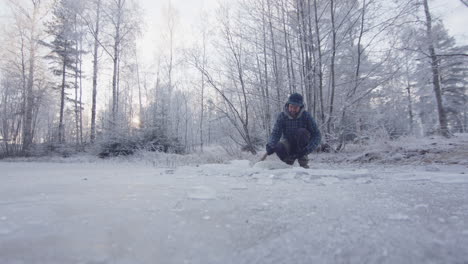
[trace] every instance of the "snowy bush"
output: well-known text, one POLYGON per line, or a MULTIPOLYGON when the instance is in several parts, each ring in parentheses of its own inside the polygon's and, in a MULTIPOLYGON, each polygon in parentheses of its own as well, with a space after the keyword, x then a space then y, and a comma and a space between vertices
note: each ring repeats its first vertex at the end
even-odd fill
POLYGON ((149 151, 154 151, 168 153, 175 153, 180 154, 184 152, 184 147, 181 143, 178 138, 174 137, 169 137, 159 129, 147 129, 138 132, 138 138, 137 142, 138 144, 138 148, 149 151))
MULTIPOLYGON (((235 158, 230 154, 221 146, 205 146, 203 153, 199 151, 193 153, 181 155, 179 154, 150 151, 142 149, 137 150, 134 155, 126 157, 125 161, 132 163, 137 163, 139 162, 156 167, 165 167, 174 168, 174 167, 190 165, 194 166, 204 164, 214 164, 227 163, 235 158)), ((251 159, 253 155, 244 153, 244 155, 238 155, 237 158, 242 159, 251 159)))
POLYGON ((111 138, 103 140, 99 143, 98 156, 102 158, 117 156, 126 156, 134 154, 136 151, 143 150, 151 152, 159 152, 180 154, 184 153, 184 147, 177 138, 172 138, 167 136, 159 130, 155 129, 144 130, 136 131, 134 135, 130 137, 125 135, 119 136, 115 136, 111 138))
POLYGON ((115 139, 107 141, 102 142, 101 145, 101 149, 98 155, 100 158, 104 158, 114 156, 119 156, 123 155, 124 156, 133 154, 134 152, 137 148, 137 143, 134 141, 130 139, 126 138, 121 138, 123 139, 115 139))

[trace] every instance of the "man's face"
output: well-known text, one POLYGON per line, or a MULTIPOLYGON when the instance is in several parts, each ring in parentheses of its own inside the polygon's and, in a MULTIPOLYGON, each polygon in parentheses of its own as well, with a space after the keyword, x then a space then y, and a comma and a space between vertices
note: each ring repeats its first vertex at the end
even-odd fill
POLYGON ((290 114, 294 117, 298 115, 296 114, 298 114, 300 110, 300 106, 291 104, 288 105, 288 110, 290 114))

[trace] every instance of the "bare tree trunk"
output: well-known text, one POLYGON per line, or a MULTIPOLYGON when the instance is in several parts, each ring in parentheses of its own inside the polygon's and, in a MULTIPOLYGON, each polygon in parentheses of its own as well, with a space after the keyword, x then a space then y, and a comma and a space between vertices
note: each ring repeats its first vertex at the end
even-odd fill
POLYGON ((167 89, 167 98, 164 100, 162 100, 162 124, 164 133, 167 135, 171 134, 174 125, 171 119, 172 113, 173 112, 172 105, 173 84, 174 52, 175 14, 174 15, 172 4, 170 0, 167 12, 169 14, 167 18, 167 23, 169 38, 169 59, 167 67, 167 76, 168 80, 167 89))
POLYGON ((466 133, 468 130, 468 103, 467 105, 468 99, 467 101, 468 95, 467 97, 466 92, 463 97, 463 104, 464 108, 463 113, 463 133, 466 133))
MULTIPOLYGON (((203 135, 204 114, 204 97, 205 81, 205 77, 202 73, 201 93, 201 97, 200 114, 200 124, 199 128, 200 132, 200 151, 203 153, 204 140, 203 135)), ((203 51, 204 57, 205 55, 205 47, 204 45, 203 51)), ((205 66, 203 61, 203 66, 202 64, 203 70, 205 66)))
MULTIPOLYGON (((273 64, 273 71, 275 83, 276 95, 277 99, 276 101, 277 111, 281 111, 282 109, 281 99, 279 75, 280 75, 279 71, 277 54, 275 41, 273 28, 272 17, 273 15, 271 11, 271 5, 270 0, 267 0, 268 16, 268 22, 270 34, 271 48, 272 52, 273 64)), ((268 134, 270 134, 270 130, 269 128, 268 134)), ((267 114, 270 115, 269 111, 267 114)), ((268 85, 267 87, 267 92, 268 90, 268 85)), ((267 95, 268 97, 268 92, 267 95)))
POLYGON ((412 102, 411 87, 409 75, 409 66, 407 58, 406 59, 406 73, 407 85, 406 89, 407 91, 408 107, 409 123, 410 133, 413 134, 414 134, 414 118, 412 106, 412 102))
POLYGON ((306 68, 305 47, 304 48, 305 43, 305 39, 303 27, 304 27, 303 20, 303 16, 302 11, 303 13, 302 1, 304 0, 296 0, 297 18, 299 27, 298 32, 299 30, 298 42, 299 40, 300 53, 300 57, 301 61, 300 65, 301 71, 301 78, 300 85, 301 89, 300 91, 303 95, 304 93, 304 87, 306 84, 306 72, 307 72, 306 68))
MULTIPOLYGON (((260 61, 260 58, 257 52, 256 54, 256 62, 257 66, 256 69, 258 73, 258 77, 260 85, 259 85, 261 96, 261 105, 259 110, 262 114, 262 128, 266 131, 268 130, 267 117, 266 109, 267 107, 265 91, 265 82, 263 78, 262 65, 260 61)), ((257 49, 262 49, 265 47, 259 48, 259 41, 256 40, 257 46, 257 49)))
POLYGON ((309 112, 313 112, 313 116, 316 116, 317 106, 318 91, 316 83, 317 83, 317 61, 316 54, 314 50, 313 26, 312 19, 312 12, 311 8, 312 8, 311 0, 307 0, 307 7, 308 13, 307 11, 308 23, 308 35, 307 39, 308 41, 309 53, 310 65, 312 68, 312 75, 310 75, 310 82, 309 99, 308 104, 309 112))
MULTIPOLYGON (((23 114, 22 117, 18 119, 18 129, 21 128, 23 129, 21 131, 17 130, 19 133, 14 135, 14 142, 16 143, 17 136, 21 133, 21 138, 20 136, 21 143, 24 143, 24 139, 27 137, 23 134, 25 133, 24 125, 26 122, 26 114, 28 89, 27 87, 28 83, 28 79, 26 71, 27 66, 26 65, 26 61, 25 42, 23 34, 21 34, 21 76, 22 99, 20 112, 21 110, 23 114)), ((21 145, 21 150, 23 153, 23 155, 27 155, 26 151, 23 151, 24 144, 21 145)), ((11 130, 14 131, 14 122, 12 122, 11 130)), ((17 149, 16 147, 14 153, 17 149)))
POLYGON ((27 154, 29 151, 33 141, 33 133, 32 129, 33 115, 34 93, 33 91, 34 83, 35 66, 36 42, 36 27, 37 13, 39 8, 40 2, 39 0, 32 0, 33 6, 33 12, 31 20, 31 30, 29 39, 30 43, 29 50, 29 63, 28 76, 25 94, 25 99, 26 97, 24 112, 25 110, 25 115, 23 127, 23 131, 22 140, 23 138, 22 150, 24 154, 27 154))
POLYGON ((208 143, 211 144, 212 142, 212 131, 211 127, 212 123, 212 113, 211 109, 209 109, 208 114, 208 143))
POLYGON ((304 34, 306 43, 306 56, 307 78, 306 95, 308 111, 315 113, 315 93, 314 86, 316 71, 316 67, 313 58, 314 51, 312 33, 312 23, 311 7, 310 0, 309 0, 303 4, 307 6, 307 8, 304 8, 304 12, 307 11, 304 17, 304 34))
POLYGON ((8 110, 7 106, 9 94, 10 86, 6 85, 4 90, 3 91, 2 101, 1 105, 3 106, 3 113, 0 115, 2 119, 2 126, 0 132, 0 136, 1 134, 5 147, 5 155, 8 156, 10 155, 10 151, 9 144, 10 138, 9 123, 9 119, 7 115, 8 110))
POLYGON ((116 4, 117 4, 117 15, 115 27, 114 43, 113 50, 112 61, 113 59, 113 66, 112 89, 112 129, 114 129, 116 125, 117 120, 118 102, 118 84, 119 64, 120 50, 121 34, 120 30, 122 19, 122 9, 123 7, 122 0, 118 0, 116 4))
MULTIPOLYGON (((205 82, 205 76, 202 72, 201 77, 201 95, 200 116, 200 123, 199 127, 200 133, 200 151, 203 152, 204 140, 203 128, 204 122, 204 102, 205 82)), ((202 71, 205 71, 206 61, 206 32, 204 28, 203 31, 202 35, 203 41, 203 48, 202 59, 202 63, 201 68, 202 66, 202 71)))
MULTIPOLYGON (((366 10, 366 0, 363 0, 363 6, 361 10, 360 19, 360 26, 358 38, 357 43, 357 55, 356 64, 353 83, 353 87, 346 95, 347 102, 350 102, 357 91, 360 84, 361 66, 361 60, 363 52, 361 42, 362 44, 362 40, 364 33, 364 26, 366 10)), ((343 125, 348 110, 351 105, 346 105, 342 108, 341 117, 341 124, 343 125)), ((341 135, 339 144, 335 150, 340 151, 345 145, 345 138, 341 135)), ((350 30, 350 39, 353 39, 352 33, 350 30)), ((340 133, 345 129, 341 126, 342 131, 340 133)), ((350 43, 353 44, 353 42, 350 43)))
POLYGON ((436 99, 439 121, 440 128, 440 132, 445 138, 450 136, 448 129, 447 121, 446 112, 443 106, 442 98, 442 94, 440 84, 440 80, 439 67, 437 58, 435 50, 434 42, 432 34, 432 20, 427 0, 423 0, 425 12, 426 20, 426 33, 428 40, 428 47, 430 55, 432 70, 432 77, 433 87, 436 99))
POLYGON ((296 78, 294 64, 294 60, 292 50, 293 50, 292 47, 290 38, 288 38, 289 51, 290 63, 291 72, 292 84, 292 89, 291 93, 294 92, 296 92, 297 88, 296 78))
POLYGON ((237 71, 242 92, 242 98, 243 108, 245 112, 244 114, 244 118, 242 123, 248 149, 251 153, 255 155, 256 151, 252 143, 251 137, 248 125, 249 125, 249 110, 247 98, 247 92, 244 79, 244 73, 242 68, 241 59, 241 54, 236 53, 232 41, 231 43, 231 49, 235 58, 236 61, 237 71))
POLYGON ((408 106, 408 108, 410 132, 412 135, 414 132, 414 117, 412 107, 412 103, 411 86, 409 82, 408 82, 406 90, 407 90, 408 106))
POLYGON ((290 48, 288 44, 288 40, 289 40, 288 34, 286 26, 286 17, 285 13, 286 13, 285 1, 283 0, 281 2, 282 8, 281 12, 282 16, 282 22, 284 37, 285 54, 287 71, 288 83, 289 92, 292 93, 293 89, 293 85, 292 76, 291 76, 293 69, 291 68, 290 61, 293 59, 289 56, 289 52, 290 48))
MULTIPOLYGON (((264 59, 263 63, 264 73, 265 78, 264 79, 264 94, 263 94, 265 102, 265 121, 267 136, 269 137, 271 130, 271 118, 269 97, 269 82, 268 77, 269 79, 268 71, 267 43, 266 30, 265 7, 263 6, 262 14, 263 34, 263 55, 264 59)), ((276 86, 277 90, 277 111, 281 111, 279 104, 279 88, 280 87, 276 86)), ((266 5, 270 5, 269 0, 266 5)), ((264 5, 264 1, 262 1, 262 5, 264 5)), ((271 35, 273 32, 271 29, 271 35)))
POLYGON ((80 104, 79 111, 79 123, 80 131, 79 129, 80 144, 82 147, 83 143, 83 114, 82 116, 83 110, 82 96, 83 90, 82 73, 83 55, 83 51, 82 53, 83 47, 82 48, 83 44, 82 36, 80 36, 80 45, 79 49, 80 51, 79 62, 80 60, 79 67, 79 75, 80 73, 79 82, 79 91, 80 89, 79 96, 79 100, 80 104))
POLYGON ((323 78, 322 51, 322 47, 320 35, 319 22, 320 20, 318 16, 317 4, 317 0, 314 0, 314 7, 315 29, 315 33, 317 41, 317 52, 318 56, 317 58, 318 66, 319 88, 318 86, 319 92, 320 112, 320 116, 322 124, 325 123, 325 113, 324 106, 325 104, 323 96, 323 78))
POLYGON ((138 85, 137 83, 138 89, 139 108, 139 124, 138 122, 139 128, 143 128, 144 126, 144 111, 142 101, 142 93, 141 88, 140 73, 139 69, 138 56, 136 50, 135 48, 136 72, 137 70, 137 79, 138 85))
POLYGON ((332 55, 330 65, 331 90, 330 99, 329 111, 328 115, 329 114, 327 122, 327 132, 328 136, 331 135, 331 126, 333 114, 334 107, 335 85, 335 67, 336 45, 336 36, 335 19, 334 0, 330 0, 331 23, 332 27, 331 29, 332 37, 332 55))
MULTIPOLYGON (((64 126, 63 119, 65 104, 65 97, 66 77, 66 59, 67 58, 63 57, 62 74, 61 94, 60 101, 60 112, 59 119, 58 136, 58 140, 59 144, 64 143, 64 126)), ((63 53, 66 54, 68 45, 68 41, 67 40, 64 46, 64 50, 63 53)))
POLYGON ((313 51, 312 43, 310 41, 310 17, 309 13, 310 9, 308 6, 309 3, 304 0, 297 0, 297 7, 299 28, 299 35, 301 52, 301 56, 303 88, 302 93, 306 99, 308 109, 306 110, 311 111, 313 106, 312 102, 313 84, 312 76, 314 72, 312 65, 312 60, 311 55, 313 51))
POLYGON ((90 140, 92 144, 95 141, 96 135, 96 107, 97 89, 98 67, 98 54, 99 42, 100 22, 100 18, 101 0, 97 0, 96 7, 96 21, 94 31, 94 38, 95 38, 94 42, 93 65, 93 83, 92 98, 91 121, 91 131, 90 140))
POLYGON ((361 15, 361 19, 360 28, 357 45, 357 56, 356 69, 354 77, 354 85, 352 91, 348 95, 348 97, 351 97, 355 95, 358 88, 360 84, 360 78, 361 60, 363 51, 362 50, 362 46, 361 44, 364 32, 365 13, 366 9, 366 0, 363 0, 363 5, 361 15))
POLYGON ((185 124, 184 139, 184 143, 185 149, 187 152, 188 142, 188 119, 189 121, 188 114, 188 101, 184 93, 183 100, 184 98, 185 112, 185 124))
POLYGON ((117 40, 114 47, 113 67, 112 88, 112 127, 113 129, 116 125, 117 120, 118 102, 118 90, 117 86, 118 78, 118 58, 119 54, 117 40))
MULTIPOLYGON (((77 51, 78 51, 75 55, 75 73, 74 71, 75 76, 74 80, 75 96, 74 101, 75 125, 76 133, 75 138, 76 146, 78 149, 79 141, 79 129, 80 131, 79 124, 79 119, 78 98, 78 81, 79 75, 78 77, 79 61, 79 55, 78 40, 75 39, 75 46, 77 51)), ((74 22, 74 33, 77 34, 77 16, 75 13, 74 22)))
MULTIPOLYGON (((79 129, 80 131, 79 124, 79 117, 78 94, 79 87, 78 86, 78 73, 79 72, 75 71, 75 78, 74 85, 75 93, 74 104, 75 124, 76 133, 75 138, 76 147, 78 147, 79 143, 79 129)), ((76 57, 75 66, 76 67, 78 67, 78 62, 76 57)), ((77 53, 76 56, 77 57, 78 57, 77 53)))

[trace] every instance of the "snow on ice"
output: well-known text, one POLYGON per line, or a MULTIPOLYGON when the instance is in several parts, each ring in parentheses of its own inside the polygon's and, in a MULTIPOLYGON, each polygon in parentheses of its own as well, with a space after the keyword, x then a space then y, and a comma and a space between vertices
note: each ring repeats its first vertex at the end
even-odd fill
POLYGON ((0 263, 468 263, 468 170, 461 157, 458 164, 433 163, 429 164, 387 163, 329 163, 312 156, 311 169, 285 165, 273 157, 256 164, 255 159, 230 161, 224 164, 199 164, 171 167, 156 167, 145 161, 100 160, 60 163, 50 161, 0 162, 0 263))

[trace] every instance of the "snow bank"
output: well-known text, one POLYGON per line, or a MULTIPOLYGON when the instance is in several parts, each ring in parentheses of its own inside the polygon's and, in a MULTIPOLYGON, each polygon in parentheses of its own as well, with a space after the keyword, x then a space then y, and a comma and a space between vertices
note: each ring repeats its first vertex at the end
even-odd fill
POLYGON ((386 140, 370 142, 369 144, 352 144, 346 145, 345 150, 339 153, 323 154, 312 154, 311 157, 316 161, 324 162, 365 163, 390 164, 412 164, 416 165, 433 164, 453 164, 468 165, 468 133, 457 134, 450 138, 446 138, 438 136, 426 137, 402 137, 396 140, 386 140))
MULTIPOLYGON (((402 137, 396 140, 384 140, 358 144, 347 144, 342 152, 334 153, 313 153, 308 156, 312 163, 324 163, 331 164, 335 163, 354 164, 387 164, 391 165, 402 164, 418 165, 437 164, 451 164, 468 165, 468 133, 455 135, 449 139, 437 136, 427 137, 402 137)), ((184 155, 156 152, 140 151, 130 156, 115 157, 102 160, 93 155, 85 153, 76 154, 66 158, 57 156, 51 157, 13 158, 3 159, 10 162, 21 162, 26 161, 66 163, 94 163, 98 162, 111 163, 122 163, 146 165, 165 168, 176 168, 182 166, 195 166, 205 164, 229 164, 233 159, 242 160, 248 160, 249 164, 257 168, 274 169, 286 168, 291 167, 278 161, 276 155, 269 156, 264 163, 255 164, 265 152, 261 149, 256 156, 246 152, 229 153, 220 146, 206 146, 203 152, 196 152, 184 155)))

